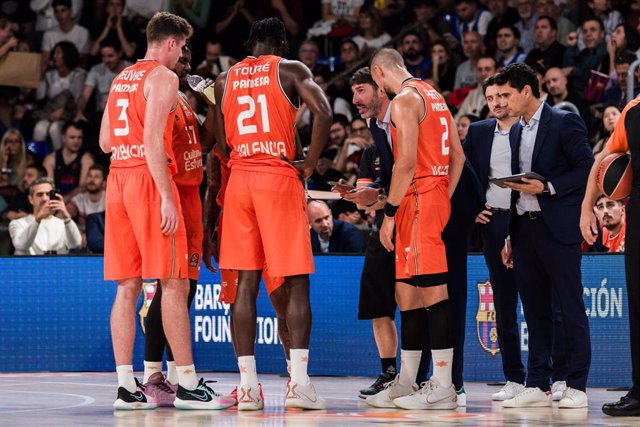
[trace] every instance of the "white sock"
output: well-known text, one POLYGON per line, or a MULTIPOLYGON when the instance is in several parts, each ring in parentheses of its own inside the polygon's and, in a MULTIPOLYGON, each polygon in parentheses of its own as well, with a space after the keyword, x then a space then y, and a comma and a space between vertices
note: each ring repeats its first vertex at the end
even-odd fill
POLYGON ((453 352, 453 348, 447 348, 449 349, 432 350, 433 376, 438 379, 441 385, 446 388, 450 387, 452 383, 452 370, 453 352))
POLYGON ((240 374, 240 385, 248 385, 257 388, 258 386, 258 380, 257 376, 255 356, 251 355, 249 356, 242 356, 238 357, 238 363, 240 374))
POLYGON ((291 373, 291 361, 288 359, 286 359, 287 369, 288 374, 290 375, 291 373))
POLYGON ((172 384, 174 384, 172 385, 178 384, 178 375, 177 373, 175 361, 167 361, 167 375, 166 380, 172 384))
POLYGON ((118 379, 118 386, 123 387, 132 393, 136 393, 136 383, 134 378, 132 365, 120 365, 116 367, 116 371, 118 379))
POLYGON ((421 358, 422 350, 407 350, 401 349, 401 367, 399 375, 399 383, 404 386, 410 386, 414 384, 416 380, 416 376, 418 371, 421 358))
POLYGON ((176 366, 177 375, 178 379, 178 383, 184 388, 188 390, 192 390, 196 389, 198 385, 198 381, 195 369, 195 366, 192 364, 185 366, 176 366))
POLYGON ((291 349, 290 354, 291 362, 290 360, 291 369, 290 376, 292 382, 296 384, 305 385, 309 383, 310 379, 307 372, 309 349, 291 349))
POLYGON ((143 384, 145 384, 149 381, 150 377, 154 374, 162 371, 162 362, 153 362, 144 360, 144 371, 143 384))

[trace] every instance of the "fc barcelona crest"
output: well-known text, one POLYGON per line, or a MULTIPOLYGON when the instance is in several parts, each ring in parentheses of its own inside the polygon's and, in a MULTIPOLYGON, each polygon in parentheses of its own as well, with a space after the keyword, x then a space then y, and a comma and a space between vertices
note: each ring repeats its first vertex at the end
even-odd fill
POLYGON ((494 304, 493 291, 489 280, 477 283, 479 302, 476 318, 477 332, 478 339, 482 348, 494 357, 499 351, 495 309, 494 304))

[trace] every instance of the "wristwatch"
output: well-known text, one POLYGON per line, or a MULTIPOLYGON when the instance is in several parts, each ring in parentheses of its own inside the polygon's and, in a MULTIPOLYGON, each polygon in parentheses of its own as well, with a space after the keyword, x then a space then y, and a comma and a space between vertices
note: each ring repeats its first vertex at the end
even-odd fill
POLYGON ((377 201, 379 202, 383 202, 386 201, 387 197, 387 196, 386 192, 384 188, 379 188, 378 191, 378 197, 377 201))

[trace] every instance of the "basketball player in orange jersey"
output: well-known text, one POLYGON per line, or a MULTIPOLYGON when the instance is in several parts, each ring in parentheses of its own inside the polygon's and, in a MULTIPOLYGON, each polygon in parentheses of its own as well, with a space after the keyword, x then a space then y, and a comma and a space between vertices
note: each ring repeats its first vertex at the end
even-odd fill
POLYGON ((383 223, 380 230, 380 242, 390 251, 396 249, 396 299, 401 311, 401 369, 399 375, 386 389, 365 399, 372 406, 411 409, 456 409, 457 399, 451 376, 453 349, 452 315, 446 285, 448 272, 445 249, 441 235, 448 221, 450 212, 450 200, 460 177, 464 163, 464 155, 454 121, 442 96, 426 82, 414 78, 406 69, 401 55, 394 49, 382 49, 373 56, 371 63, 372 76, 378 86, 386 91, 391 99, 391 130, 395 162, 383 223), (428 325, 433 363, 433 376, 417 391, 414 382, 420 361, 422 337, 425 325, 428 325), (395 247, 392 241, 395 226, 395 247))
MULTIPOLYGON (((202 219, 202 206, 199 194, 199 186, 203 177, 202 150, 210 150, 215 140, 215 135, 211 132, 214 119, 211 103, 206 120, 201 124, 183 92, 178 91, 178 105, 175 109, 172 136, 172 149, 176 160, 177 172, 172 178, 176 184, 180 200, 187 238, 189 291, 186 305, 189 308, 195 295, 199 274, 200 261, 202 257, 203 228, 202 219)), ((158 287, 151 303, 145 322, 144 392, 158 401, 159 406, 173 406, 177 388, 177 372, 171 348, 167 348, 167 376, 166 381, 162 374, 162 362, 166 343, 166 339, 162 325, 162 288, 158 287)), ((179 80, 180 88, 188 87, 186 77, 190 71, 191 49, 188 41, 182 50, 182 56, 178 61, 174 69, 179 80)))
POLYGON ((193 30, 187 21, 171 13, 159 12, 154 15, 146 28, 148 48, 144 59, 122 71, 113 81, 100 131, 100 145, 103 151, 112 153, 106 200, 105 279, 117 281, 117 291, 111 315, 111 327, 119 389, 114 408, 119 409, 151 409, 158 404, 142 393, 132 372, 132 354, 135 335, 135 307, 141 288, 142 278, 159 278, 164 294, 162 305, 164 330, 175 357, 179 384, 174 405, 186 409, 222 409, 226 400, 216 395, 202 379, 198 383, 192 357, 190 328, 186 302, 189 289, 186 233, 176 186, 172 179, 177 170, 176 161, 171 146, 174 110, 177 106, 178 78, 172 70, 181 55, 183 46, 193 30))
MULTIPOLYGON (((205 238, 203 248, 203 259, 206 267, 214 273, 218 272, 211 262, 212 256, 219 264, 219 253, 220 241, 224 196, 230 172, 227 159, 222 156, 217 149, 207 157, 207 168, 208 186, 205 198, 205 238), (217 224, 218 230, 218 239, 215 239, 214 232, 217 224)), ((265 263, 262 275, 270 300, 275 310, 278 321, 278 335, 283 346, 288 372, 290 372, 290 338, 286 322, 286 306, 287 302, 286 287, 282 286, 284 278, 270 277, 265 263)), ((220 274, 222 288, 218 300, 224 304, 230 304, 232 309, 236 299, 238 283, 238 271, 221 269, 220 274)), ((231 320, 231 336, 234 352, 237 347, 232 315, 231 320)), ((237 386, 226 396, 238 402, 237 386)))
POLYGON ((215 86, 217 143, 222 153, 231 148, 229 164, 231 173, 225 194, 220 268, 239 270, 238 289, 232 312, 240 376, 238 410, 260 410, 265 403, 260 399, 254 352, 256 321, 256 297, 262 268, 266 262, 273 277, 284 277, 287 297, 286 321, 291 337, 291 380, 287 389, 285 406, 307 409, 324 409, 327 403, 318 396, 307 374, 308 354, 311 326, 311 313, 309 297, 309 274, 314 271, 304 190, 300 178, 307 178, 312 172, 327 139, 331 120, 331 110, 325 94, 315 82, 309 69, 300 62, 281 59, 287 47, 284 24, 274 17, 253 23, 247 44, 251 55, 217 78, 215 86), (314 115, 310 150, 305 161, 295 161, 295 116, 302 99, 314 115))
POLYGON ((640 120, 640 98, 636 98, 627 104, 623 110, 611 136, 604 148, 596 157, 588 178, 586 191, 581 210, 580 225, 582 235, 587 243, 593 244, 597 236, 596 220, 593 209, 598 193, 597 177, 599 169, 604 158, 613 153, 630 153, 634 184, 625 212, 626 220, 625 251, 625 274, 628 296, 632 386, 626 395, 622 397, 617 401, 604 404, 601 410, 606 414, 612 416, 640 416, 640 184, 640 128, 638 124, 640 120))

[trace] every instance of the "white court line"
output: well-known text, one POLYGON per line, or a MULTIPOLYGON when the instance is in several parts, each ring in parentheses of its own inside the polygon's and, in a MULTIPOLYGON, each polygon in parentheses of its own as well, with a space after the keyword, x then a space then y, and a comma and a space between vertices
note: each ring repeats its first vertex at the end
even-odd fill
POLYGON ((66 409, 70 409, 74 408, 88 405, 94 403, 95 399, 89 396, 74 394, 64 393, 60 393, 28 391, 17 391, 15 390, 11 393, 25 393, 36 394, 57 395, 70 396, 80 398, 84 400, 81 403, 72 405, 68 405, 59 407, 43 408, 30 409, 18 410, 12 410, 6 411, 0 410, 0 413, 4 414, 11 413, 39 412, 66 409))

